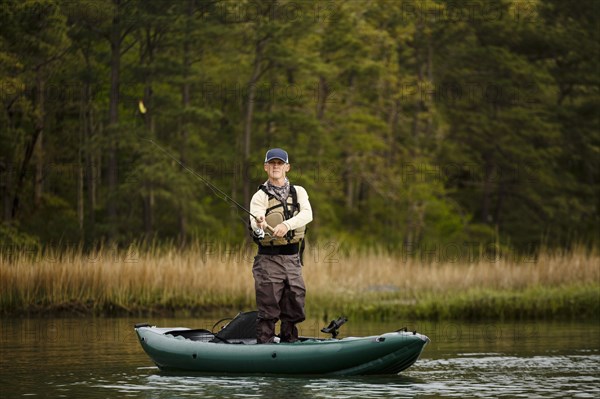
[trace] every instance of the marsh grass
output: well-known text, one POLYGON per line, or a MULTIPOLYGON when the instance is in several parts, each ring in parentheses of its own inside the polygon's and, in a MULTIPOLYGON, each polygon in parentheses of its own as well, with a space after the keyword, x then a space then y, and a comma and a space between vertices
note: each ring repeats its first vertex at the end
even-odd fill
MULTIPOLYGON (((457 262, 434 262, 377 251, 363 252, 355 251, 339 252, 332 256, 319 257, 309 250, 305 256, 304 275, 307 287, 307 314, 311 317, 326 317, 341 313, 366 318, 414 317, 419 318, 480 318, 559 317, 582 318, 597 317, 600 312, 600 257, 597 251, 580 248, 567 252, 541 251, 535 259, 499 258, 457 262)), ((142 251, 134 247, 124 250, 103 248, 85 253, 78 248, 38 253, 16 252, 0 255, 0 314, 11 314, 58 312, 72 312, 84 314, 137 314, 153 312, 168 314, 203 314, 255 308, 254 287, 251 270, 253 254, 251 249, 228 247, 213 248, 209 251, 198 243, 186 249, 150 247, 142 251)))

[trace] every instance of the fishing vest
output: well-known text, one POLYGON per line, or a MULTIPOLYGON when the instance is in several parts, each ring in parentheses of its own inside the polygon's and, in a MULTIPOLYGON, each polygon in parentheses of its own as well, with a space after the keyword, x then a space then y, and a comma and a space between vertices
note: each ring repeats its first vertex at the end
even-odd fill
MULTIPOLYGON (((300 206, 297 200, 297 193, 294 186, 290 185, 289 195, 286 202, 280 201, 271 194, 264 185, 258 187, 269 196, 268 205, 265 215, 265 220, 269 226, 274 227, 286 220, 288 220, 298 214, 300 210, 300 206)), ((306 229, 306 225, 293 230, 288 231, 284 237, 278 238, 267 235, 262 239, 256 242, 263 246, 278 246, 298 243, 302 241, 305 235, 306 229)))

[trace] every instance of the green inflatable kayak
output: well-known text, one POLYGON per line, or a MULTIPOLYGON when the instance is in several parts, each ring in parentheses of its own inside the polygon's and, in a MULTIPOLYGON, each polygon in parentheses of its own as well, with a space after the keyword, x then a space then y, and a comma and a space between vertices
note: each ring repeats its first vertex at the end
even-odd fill
MULTIPOLYGON (((396 374, 414 364, 429 340, 426 336, 415 332, 399 331, 364 337, 331 338, 326 339, 301 337, 300 341, 293 343, 256 344, 254 337, 256 312, 249 312, 240 314, 221 330, 216 333, 203 329, 197 330, 186 328, 160 328, 146 324, 137 324, 135 330, 143 349, 161 370, 182 370, 215 373, 317 374, 344 375, 396 374)), ((337 329, 346 319, 332 322, 324 332, 331 332, 333 337, 337 336, 337 329)))

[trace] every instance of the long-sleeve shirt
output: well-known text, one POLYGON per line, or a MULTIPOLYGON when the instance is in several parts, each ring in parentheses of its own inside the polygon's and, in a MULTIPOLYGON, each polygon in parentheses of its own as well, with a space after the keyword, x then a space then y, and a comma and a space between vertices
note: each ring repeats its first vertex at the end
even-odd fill
MULTIPOLYGON (((297 199, 300 209, 299 213, 293 217, 283 222, 289 230, 294 230, 311 222, 313 218, 312 214, 312 210, 306 190, 300 186, 294 185, 297 195, 297 199)), ((250 203, 250 212, 257 217, 264 216, 268 207, 269 197, 264 191, 258 190, 253 196, 250 203)), ((250 217, 251 226, 253 230, 257 228, 256 220, 251 215, 250 217)), ((274 228, 276 226, 270 226, 274 228)))

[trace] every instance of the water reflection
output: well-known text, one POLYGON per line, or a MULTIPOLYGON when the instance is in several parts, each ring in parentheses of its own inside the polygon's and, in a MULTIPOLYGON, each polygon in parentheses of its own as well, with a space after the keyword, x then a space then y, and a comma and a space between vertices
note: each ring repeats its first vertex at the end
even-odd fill
MULTIPOLYGON (((350 323, 342 328, 345 336, 356 336, 390 331, 406 325, 430 336, 432 341, 416 364, 398 376, 372 377, 338 377, 241 375, 211 375, 160 372, 141 349, 132 328, 138 320, 122 319, 1 319, 0 324, 0 397, 12 398, 26 396, 84 398, 124 397, 143 398, 204 397, 259 397, 264 398, 299 397, 335 398, 460 397, 600 397, 600 327, 597 322, 564 324, 527 322, 503 323, 438 323, 416 322, 392 323, 350 323)), ((168 326, 212 327, 212 320, 155 320, 157 325, 168 326)))
POLYGON ((97 384, 96 388, 114 389, 121 393, 126 393, 130 395, 151 392, 153 398, 164 398, 192 396, 213 397, 250 397, 273 398, 291 397, 306 398, 318 397, 337 398, 349 398, 397 397, 401 389, 409 390, 420 381, 415 378, 400 376, 396 377, 344 378, 288 377, 264 376, 234 376, 172 375, 157 374, 148 376, 137 381, 115 385, 105 384, 97 384))

